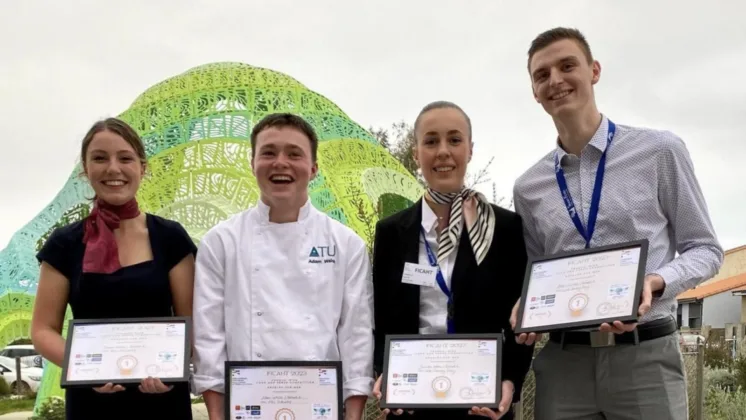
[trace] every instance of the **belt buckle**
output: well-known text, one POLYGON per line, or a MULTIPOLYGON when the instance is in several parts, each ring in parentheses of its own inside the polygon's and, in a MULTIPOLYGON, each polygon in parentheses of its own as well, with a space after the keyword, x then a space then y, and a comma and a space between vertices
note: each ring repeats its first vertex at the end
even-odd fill
POLYGON ((611 332, 591 331, 590 336, 591 347, 610 347, 615 346, 615 334, 611 332))

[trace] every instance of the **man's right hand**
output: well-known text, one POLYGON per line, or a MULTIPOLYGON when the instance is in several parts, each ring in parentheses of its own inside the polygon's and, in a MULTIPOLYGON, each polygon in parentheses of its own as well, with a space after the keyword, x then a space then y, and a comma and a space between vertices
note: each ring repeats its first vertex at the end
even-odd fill
MULTIPOLYGON (((382 375, 380 375, 376 381, 373 390, 373 394, 380 403, 382 395, 381 391, 382 381, 382 375)), ((403 410, 399 409, 393 412, 388 409, 383 409, 382 412, 384 416, 391 414, 398 416, 403 414, 403 410)), ((409 415, 413 414, 413 411, 408 411, 409 415)))
MULTIPOLYGON (((539 333, 532 333, 534 332, 528 334, 522 333, 516 336, 516 342, 520 344, 532 345, 536 342, 541 340, 543 334, 539 333)), ((518 310, 520 305, 521 300, 519 298, 512 310, 510 321, 511 326, 514 331, 517 323, 518 310)))

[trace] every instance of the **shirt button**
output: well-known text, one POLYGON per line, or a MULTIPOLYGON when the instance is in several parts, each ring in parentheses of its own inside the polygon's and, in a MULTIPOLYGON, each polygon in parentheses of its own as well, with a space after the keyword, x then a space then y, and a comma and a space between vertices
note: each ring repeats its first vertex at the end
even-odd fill
POLYGON ((256 356, 260 358, 262 357, 262 354, 260 353, 256 353, 256 356))
POLYGON ((263 314, 263 312, 262 311, 258 311, 257 314, 258 316, 262 316, 263 314))

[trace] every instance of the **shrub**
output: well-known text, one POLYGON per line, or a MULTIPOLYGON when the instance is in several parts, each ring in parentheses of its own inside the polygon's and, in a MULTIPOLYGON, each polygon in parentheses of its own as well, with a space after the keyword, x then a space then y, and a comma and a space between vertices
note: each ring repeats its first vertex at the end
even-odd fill
POLYGON ((726 369, 705 369, 705 381, 704 385, 705 389, 716 387, 729 392, 735 391, 738 387, 736 375, 732 372, 726 369))
POLYGON ((11 394, 12 392, 10 386, 3 377, 0 377, 0 396, 6 396, 11 394))
POLYGON ((743 390, 746 390, 746 358, 740 357, 734 361, 732 367, 736 384, 739 387, 743 390))
POLYGON ((724 368, 727 369, 731 367, 732 361, 730 348, 722 342, 712 342, 705 346, 704 360, 705 366, 715 369, 720 369, 724 368))
POLYGON ((59 397, 51 397, 42 403, 38 410, 38 414, 31 417, 29 420, 65 420, 65 400, 59 397))
POLYGON ((710 388, 705 398, 705 418, 709 420, 742 420, 746 411, 746 393, 740 391, 730 392, 717 388, 710 388))

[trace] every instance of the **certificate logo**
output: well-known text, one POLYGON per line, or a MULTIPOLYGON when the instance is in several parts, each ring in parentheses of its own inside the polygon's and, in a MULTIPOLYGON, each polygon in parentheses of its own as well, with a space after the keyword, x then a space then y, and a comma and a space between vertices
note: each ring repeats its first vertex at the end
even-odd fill
POLYGON ((621 284, 614 284, 609 287, 609 298, 614 299, 618 299, 623 298, 628 295, 629 289, 629 285, 621 284))
POLYGON ((447 394, 451 387, 451 380, 447 377, 443 376, 439 376, 434 378, 431 384, 436 398, 441 399, 446 398, 447 394))
POLYGON ((275 420, 295 420, 295 415, 293 411, 287 408, 283 408, 279 410, 278 410, 275 415, 275 420))
POLYGON ((313 404, 312 408, 312 412, 313 420, 326 420, 332 418, 332 409, 331 405, 327 404, 313 404))
POLYGON ((489 383, 490 379, 490 374, 488 373, 471 373, 470 377, 471 379, 471 383, 474 385, 485 385, 489 383))
POLYGON ((327 369, 319 369, 319 385, 336 385, 336 371, 327 369))
POLYGON ((575 317, 580 316, 588 304, 590 298, 586 294, 578 293, 572 297, 569 301, 568 305, 571 315, 575 317))

